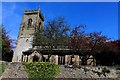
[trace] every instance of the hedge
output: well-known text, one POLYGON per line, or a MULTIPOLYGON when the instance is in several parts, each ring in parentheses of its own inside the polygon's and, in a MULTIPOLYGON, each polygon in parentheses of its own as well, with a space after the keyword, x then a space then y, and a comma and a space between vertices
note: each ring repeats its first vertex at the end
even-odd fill
POLYGON ((60 71, 60 70, 59 66, 53 63, 49 62, 23 62, 23 64, 25 68, 25 70, 26 70, 28 74, 29 80, 51 80, 55 78, 57 76, 60 71))

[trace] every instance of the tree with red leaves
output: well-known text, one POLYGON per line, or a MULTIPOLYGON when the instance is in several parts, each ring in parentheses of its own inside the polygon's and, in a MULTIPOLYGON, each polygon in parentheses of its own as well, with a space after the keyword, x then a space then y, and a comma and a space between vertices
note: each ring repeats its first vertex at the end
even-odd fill
POLYGON ((109 46, 109 50, 110 48, 111 54, 112 52, 114 56, 113 61, 114 59, 114 65, 116 65, 120 64, 120 40, 114 40, 116 41, 111 41, 107 43, 109 46))
POLYGON ((87 37, 82 29, 83 28, 87 27, 85 25, 81 25, 76 27, 72 30, 70 37, 69 44, 69 48, 73 50, 75 53, 79 53, 82 63, 84 66, 86 63, 86 58, 87 60, 86 56, 88 55, 86 55, 88 48, 87 49, 88 45, 87 47, 88 42, 87 44, 88 38, 89 37, 87 37))
MULTIPOLYGON (((79 52, 80 56, 81 54, 81 59, 82 63, 81 64, 85 65, 87 64, 87 60, 89 59, 92 54, 93 58, 93 63, 96 63, 95 62, 95 58, 97 53, 101 53, 102 51, 106 50, 107 47, 108 49, 106 42, 108 39, 106 36, 101 35, 101 32, 94 32, 89 34, 85 34, 85 32, 81 29, 85 27, 85 25, 81 25, 77 27, 76 27, 72 30, 71 35, 69 42, 69 45, 72 50, 76 52, 79 52)), ((94 65, 96 64, 94 64, 92 64, 94 65)))
POLYGON ((9 37, 8 34, 8 33, 3 26, 3 24, 0 28, 1 32, 2 30, 1 34, 1 38, 0 38, 2 45, 0 45, 0 48, 2 51, 1 50, 2 54, 1 52, 0 56, 2 56, 2 60, 8 60, 10 59, 6 59, 6 55, 7 55, 12 56, 13 54, 12 55, 13 51, 12 52, 13 45, 12 44, 14 40, 9 37), (10 54, 11 55, 9 55, 9 54, 10 54))

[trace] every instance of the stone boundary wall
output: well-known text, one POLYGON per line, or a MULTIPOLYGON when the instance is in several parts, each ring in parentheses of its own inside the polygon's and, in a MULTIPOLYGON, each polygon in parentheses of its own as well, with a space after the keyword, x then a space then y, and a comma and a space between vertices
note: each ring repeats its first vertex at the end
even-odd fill
POLYGON ((11 80, 15 79, 16 80, 18 79, 25 80, 23 79, 27 80, 28 77, 26 72, 22 64, 23 63, 17 62, 10 62, 8 63, 8 62, 2 64, 5 64, 5 70, 1 77, 2 80, 11 80))
MULTIPOLYGON (((64 65, 59 65, 61 69, 60 73, 58 75, 55 80, 120 80, 120 69, 119 69, 116 67, 100 66, 94 67, 96 66, 83 66, 75 67, 71 65, 68 66, 64 65)), ((11 62, 11 63, 6 62, 2 61, 0 61, 0 64, 4 64, 6 65, 5 68, 6 68, 4 74, 3 72, 3 76, 1 77, 0 78, 0 79, 4 80, 3 78, 18 78, 25 79, 27 80, 28 76, 27 78, 27 74, 23 67, 23 66, 20 62, 16 63, 11 62)))
POLYGON ((116 70, 118 69, 115 67, 100 66, 96 67, 92 66, 87 66, 73 67, 71 65, 69 66, 59 66, 61 67, 61 71, 60 74, 55 78, 74 78, 80 80, 78 79, 83 79, 84 80, 84 78, 87 78, 88 80, 92 78, 97 79, 101 79, 99 80, 104 79, 109 79, 107 78, 115 80, 120 80, 120 70, 116 70))

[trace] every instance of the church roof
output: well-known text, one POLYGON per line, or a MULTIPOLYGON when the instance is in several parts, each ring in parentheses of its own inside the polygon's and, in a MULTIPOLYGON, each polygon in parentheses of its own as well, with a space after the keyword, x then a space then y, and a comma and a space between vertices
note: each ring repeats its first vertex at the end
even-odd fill
POLYGON ((64 55, 75 54, 79 54, 80 56, 80 51, 75 52, 74 50, 68 49, 54 49, 50 50, 44 49, 39 49, 37 50, 28 50, 23 52, 24 55, 29 55, 33 53, 35 51, 37 51, 43 54, 44 55, 52 54, 55 55, 64 55))

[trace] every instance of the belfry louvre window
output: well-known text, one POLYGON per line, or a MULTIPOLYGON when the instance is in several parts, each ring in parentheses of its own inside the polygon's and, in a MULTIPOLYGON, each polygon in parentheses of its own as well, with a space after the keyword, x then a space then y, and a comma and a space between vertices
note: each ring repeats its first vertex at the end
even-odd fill
POLYGON ((32 19, 28 19, 28 27, 31 27, 33 22, 32 23, 32 19))

